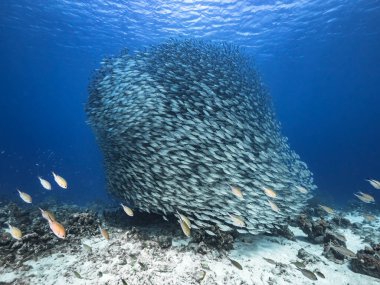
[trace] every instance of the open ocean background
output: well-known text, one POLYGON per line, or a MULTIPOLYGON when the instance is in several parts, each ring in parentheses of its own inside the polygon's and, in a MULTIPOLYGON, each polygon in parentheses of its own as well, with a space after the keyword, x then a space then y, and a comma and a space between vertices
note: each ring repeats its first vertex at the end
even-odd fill
POLYGON ((211 41, 226 41, 237 45, 255 59, 256 66, 271 94, 283 134, 289 138, 290 144, 314 174, 320 198, 336 206, 342 206, 354 198, 353 193, 360 190, 374 195, 378 200, 380 196, 364 179, 369 178, 380 179, 380 1, 373 0, 255 1, 135 1, 25 0, 1 0, 0 5, 0 198, 8 198, 18 202, 17 187, 29 193, 38 201, 52 195, 60 202, 84 204, 95 201, 106 201, 105 181, 101 154, 90 127, 86 123, 84 108, 88 96, 87 87, 93 72, 105 56, 118 54, 125 47, 132 51, 164 41, 169 38, 199 38, 211 41), (61 189, 50 192, 43 191, 36 176, 40 175, 52 181, 52 169, 68 180, 70 194, 61 189))

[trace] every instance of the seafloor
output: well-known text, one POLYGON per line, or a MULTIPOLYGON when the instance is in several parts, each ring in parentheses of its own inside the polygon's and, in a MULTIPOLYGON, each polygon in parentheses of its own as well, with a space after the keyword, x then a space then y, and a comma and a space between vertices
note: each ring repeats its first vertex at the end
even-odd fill
POLYGON ((347 213, 337 211, 332 215, 328 215, 315 205, 310 205, 307 211, 294 220, 290 220, 288 226, 272 234, 255 236, 226 233, 211 237, 202 230, 193 230, 190 239, 184 236, 175 218, 165 221, 160 216, 138 213, 133 217, 128 217, 118 208, 104 210, 99 204, 83 208, 73 205, 44 204, 40 206, 53 212, 58 220, 66 227, 68 234, 64 240, 55 237, 42 217, 39 210, 31 206, 19 206, 11 202, 0 202, 0 226, 11 219, 24 233, 22 240, 15 240, 5 231, 0 232, 0 284, 143 284, 319 284, 340 284, 365 285, 380 284, 380 229, 379 212, 370 214, 374 221, 370 221, 368 214, 359 207, 352 209, 347 213), (98 228, 100 224, 111 234, 109 242, 103 238, 98 228))

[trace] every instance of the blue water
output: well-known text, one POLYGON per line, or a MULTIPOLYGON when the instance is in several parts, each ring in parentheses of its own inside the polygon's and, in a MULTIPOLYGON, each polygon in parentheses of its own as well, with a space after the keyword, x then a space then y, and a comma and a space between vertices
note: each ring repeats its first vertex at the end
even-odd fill
POLYGON ((18 201, 15 188, 19 187, 39 200, 52 196, 62 202, 84 203, 107 199, 101 154, 91 130, 85 121, 84 105, 88 97, 87 88, 92 73, 104 56, 116 54, 126 46, 133 51, 175 37, 201 38, 212 41, 226 41, 243 47, 244 52, 254 57, 257 67, 273 99, 277 115, 282 124, 283 134, 289 137, 290 143, 314 173, 319 197, 337 205, 344 205, 353 197, 352 193, 359 190, 374 194, 379 201, 380 192, 376 193, 363 179, 370 177, 380 179, 380 1, 325 0, 317 1, 136 1, 24 0, 1 0, 0 5, 0 195, 18 201), (51 169, 68 179, 70 190, 42 191, 36 176, 40 175, 51 180, 51 169))

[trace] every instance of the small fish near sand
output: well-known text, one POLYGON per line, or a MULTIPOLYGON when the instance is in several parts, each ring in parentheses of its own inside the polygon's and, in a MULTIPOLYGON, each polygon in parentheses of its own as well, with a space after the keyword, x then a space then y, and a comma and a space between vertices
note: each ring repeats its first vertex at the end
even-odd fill
POLYGON ((180 219, 184 221, 189 228, 191 229, 192 226, 190 221, 187 216, 180 214, 177 210, 177 213, 180 219))
POLYGON ((109 240, 110 238, 108 231, 100 226, 99 227, 100 232, 104 239, 109 240))
POLYGON ((370 223, 376 220, 377 219, 376 216, 372 215, 364 215, 363 217, 365 221, 370 222, 370 223))
POLYGON ((53 178, 54 176, 54 181, 56 182, 58 186, 64 189, 67 189, 68 188, 68 184, 66 180, 61 176, 53 172, 52 171, 53 178))
POLYGON ((50 182, 46 180, 39 176, 38 177, 39 181, 43 188, 47 190, 52 190, 52 187, 50 182))
POLYGON ((264 260, 273 265, 276 265, 278 263, 272 259, 263 257, 264 260))
POLYGON ((88 253, 92 253, 92 248, 88 245, 84 243, 82 243, 82 246, 85 252, 86 251, 88 253))
POLYGON ((332 215, 333 213, 334 215, 334 210, 331 208, 327 206, 321 205, 318 206, 325 211, 327 213, 332 215))
POLYGON ((17 240, 21 240, 22 238, 22 233, 20 229, 11 225, 12 224, 6 223, 8 225, 8 229, 5 230, 10 234, 11 234, 12 237, 17 240))
POLYGON ((190 237, 191 233, 191 231, 187 224, 180 218, 178 221, 180 224, 182 230, 186 237, 190 237))
POLYGON ((28 203, 32 203, 32 197, 28 194, 17 189, 18 192, 20 197, 24 202, 28 203))
POLYGON ((318 280, 317 276, 311 271, 307 269, 296 268, 303 274, 303 275, 311 280, 318 280))
POLYGON ((380 181, 373 179, 366 179, 366 181, 368 181, 372 187, 374 187, 376 189, 380 190, 380 181))
POLYGON ((133 210, 127 206, 125 206, 125 205, 121 203, 120 205, 121 205, 124 211, 127 215, 132 217, 133 216, 134 216, 133 210))
POLYGON ((245 223, 243 218, 239 216, 231 214, 229 214, 229 216, 234 225, 238 227, 245 227, 245 223))
POLYGON ((230 258, 228 258, 232 265, 234 265, 237 269, 242 270, 243 270, 243 269, 242 265, 238 262, 230 258))

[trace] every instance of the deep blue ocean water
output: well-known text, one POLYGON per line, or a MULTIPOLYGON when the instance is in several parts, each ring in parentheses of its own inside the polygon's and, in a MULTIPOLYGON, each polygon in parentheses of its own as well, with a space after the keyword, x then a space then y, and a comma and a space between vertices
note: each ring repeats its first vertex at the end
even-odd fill
POLYGON ((363 0, 265 1, 135 1, 25 0, 2 0, 0 7, 0 197, 18 201, 16 187, 30 193, 37 201, 51 196, 62 202, 84 203, 107 199, 101 153, 90 128, 86 123, 84 108, 88 95, 87 88, 91 76, 103 57, 119 53, 126 46, 132 51, 162 42, 171 37, 200 38, 210 41, 226 41, 242 47, 244 52, 254 58, 264 83, 270 91, 283 134, 289 137, 290 145, 310 167, 318 187, 317 195, 330 204, 343 206, 354 198, 353 193, 359 190, 373 194, 380 201, 380 192, 370 187, 365 178, 380 178, 380 1, 363 0), (70 190, 42 191, 37 178, 37 174, 52 180, 51 169, 68 179, 70 190))

